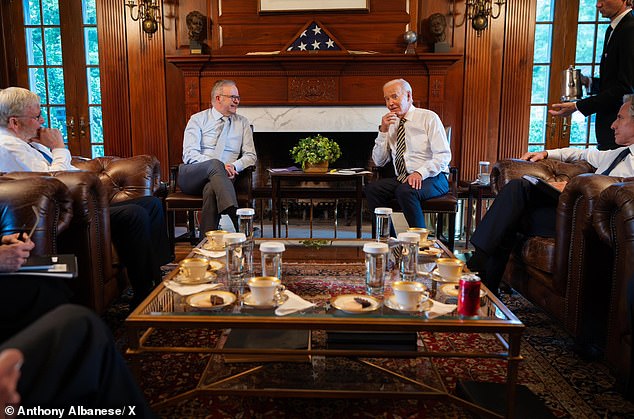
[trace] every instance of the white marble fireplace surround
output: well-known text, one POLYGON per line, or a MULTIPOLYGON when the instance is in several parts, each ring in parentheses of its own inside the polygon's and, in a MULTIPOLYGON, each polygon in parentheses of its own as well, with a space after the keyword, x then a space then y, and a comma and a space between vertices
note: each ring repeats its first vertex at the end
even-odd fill
POLYGON ((308 132, 312 133, 331 132, 377 132, 382 116, 388 110, 383 106, 307 106, 299 105, 290 107, 286 106, 240 106, 238 113, 247 117, 253 126, 255 132, 308 132))

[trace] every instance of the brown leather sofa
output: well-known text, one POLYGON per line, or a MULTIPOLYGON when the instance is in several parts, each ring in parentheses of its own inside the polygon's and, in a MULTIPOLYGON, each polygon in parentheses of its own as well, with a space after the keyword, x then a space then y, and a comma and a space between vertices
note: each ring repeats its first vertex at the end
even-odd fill
POLYGON ((109 219, 109 204, 148 195, 158 194, 162 189, 160 178, 160 163, 154 156, 142 155, 128 158, 104 157, 90 160, 76 159, 72 163, 83 171, 76 172, 57 172, 48 174, 29 172, 14 172, 7 175, 15 178, 44 177, 53 177, 64 183, 70 191, 73 203, 73 217, 67 229, 59 233, 57 247, 59 253, 72 253, 77 256, 80 281, 75 284, 74 291, 77 302, 89 306, 100 314, 113 299, 120 295, 128 284, 118 264, 116 254, 111 243, 109 219))
POLYGON ((0 237, 26 230, 27 234, 36 222, 36 216, 33 209, 39 214, 39 221, 31 237, 35 245, 32 254, 40 255, 57 253, 57 236, 69 227, 73 215, 72 200, 69 190, 61 181, 48 177, 21 179, 16 179, 10 176, 0 176, 0 237))
MULTIPOLYGON (((593 221, 595 229, 602 242, 609 246, 610 252, 609 257, 604 263, 611 269, 606 269, 602 275, 596 278, 596 282, 604 286, 594 288, 605 288, 607 308, 600 318, 607 316, 607 325, 605 357, 608 364, 626 390, 626 394, 630 399, 634 399, 634 363, 632 359, 633 333, 633 327, 626 300, 627 290, 634 278, 634 178, 629 178, 627 182, 614 184, 602 192, 596 205, 593 221)), ((606 304, 599 304, 603 309, 606 304)))
POLYGON ((599 241, 592 224, 592 214, 599 195, 605 188, 623 179, 593 174, 593 167, 584 162, 568 163, 548 159, 533 163, 521 160, 503 160, 496 163, 491 173, 492 189, 496 193, 510 180, 528 174, 550 181, 569 181, 559 199, 556 220, 556 238, 526 237, 512 253, 504 277, 505 281, 527 298, 554 316, 573 335, 585 343, 589 327, 587 323, 592 317, 584 299, 588 291, 592 293, 592 279, 605 274, 606 264, 596 262, 604 260, 610 249, 599 241))

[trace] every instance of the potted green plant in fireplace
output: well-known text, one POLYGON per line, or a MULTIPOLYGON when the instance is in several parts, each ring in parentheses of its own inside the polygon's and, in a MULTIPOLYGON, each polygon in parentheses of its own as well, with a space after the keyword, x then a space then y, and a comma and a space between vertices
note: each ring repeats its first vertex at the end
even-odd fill
POLYGON ((295 162, 301 164, 304 172, 319 172, 324 173, 328 171, 328 165, 338 159, 341 155, 340 147, 337 142, 321 135, 317 134, 299 140, 299 143, 291 149, 290 153, 295 162))

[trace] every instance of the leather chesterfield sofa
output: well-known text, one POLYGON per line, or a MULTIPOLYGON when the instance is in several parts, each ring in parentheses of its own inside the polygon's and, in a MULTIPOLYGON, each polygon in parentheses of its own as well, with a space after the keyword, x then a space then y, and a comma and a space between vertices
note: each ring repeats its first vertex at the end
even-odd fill
POLYGON ((595 278, 596 282, 604 289, 602 296, 603 300, 599 306, 605 309, 600 318, 608 317, 603 327, 607 330, 605 338, 605 356, 607 364, 611 367, 629 399, 634 401, 634 383, 633 336, 632 313, 629 312, 627 299, 628 287, 634 287, 634 178, 630 178, 622 183, 616 183, 602 192, 596 206, 593 221, 595 229, 602 242, 610 248, 609 258, 603 263, 609 266, 602 275, 595 278))
POLYGON ((73 165, 82 170, 77 172, 57 172, 51 173, 13 172, 6 175, 14 178, 51 177, 60 181, 68 188, 72 199, 73 216, 68 227, 58 233, 57 240, 57 253, 74 253, 78 259, 79 280, 72 286, 77 302, 92 308, 100 314, 113 299, 120 295, 127 285, 127 280, 119 264, 111 242, 109 216, 109 204, 149 195, 157 194, 164 190, 160 181, 160 163, 154 156, 140 155, 129 158, 103 157, 89 160, 83 159, 73 159, 73 165))
POLYGON ((555 238, 535 237, 525 237, 513 251, 504 275, 504 280, 523 295, 559 320, 565 329, 575 337, 578 343, 587 344, 594 343, 595 338, 590 335, 597 327, 591 323, 598 321, 593 310, 598 312, 602 309, 587 302, 588 295, 597 291, 594 280, 610 270, 609 263, 605 262, 610 251, 607 246, 599 240, 592 224, 592 217, 599 195, 609 186, 623 179, 593 174, 593 167, 585 162, 566 163, 548 159, 537 162, 518 160, 501 160, 494 165, 491 175, 492 188, 495 194, 512 179, 528 174, 550 181, 569 181, 560 197, 556 211, 556 234, 555 238))

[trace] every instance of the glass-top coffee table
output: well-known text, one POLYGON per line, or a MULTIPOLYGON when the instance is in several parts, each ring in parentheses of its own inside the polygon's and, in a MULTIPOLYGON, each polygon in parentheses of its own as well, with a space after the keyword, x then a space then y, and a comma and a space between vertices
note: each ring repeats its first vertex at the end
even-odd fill
MULTIPOLYGON (((513 407, 520 354, 520 343, 524 326, 503 303, 485 288, 478 317, 462 318, 454 312, 434 317, 427 313, 428 306, 423 305, 422 311, 404 312, 398 310, 388 301, 392 279, 386 285, 386 294, 370 311, 350 312, 337 303, 337 297, 364 293, 364 257, 362 246, 367 240, 336 240, 300 242, 296 240, 279 240, 286 244, 282 278, 287 288, 316 305, 306 310, 282 316, 275 315, 275 308, 254 308, 241 302, 240 296, 233 302, 211 309, 192 308, 190 297, 180 295, 160 284, 124 321, 129 335, 129 354, 147 351, 214 353, 195 391, 227 394, 312 397, 390 397, 411 398, 444 397, 464 407, 495 416, 492 412, 450 394, 431 359, 436 357, 459 358, 493 358, 505 360, 507 367, 507 405, 513 407), (389 345, 390 334, 382 332, 391 332, 403 337, 414 332, 473 333, 494 335, 500 344, 488 351, 445 352, 415 345, 399 347, 389 345), (223 334, 215 347, 168 347, 148 344, 149 338, 157 329, 204 328, 222 330, 223 334), (309 343, 301 348, 223 346, 231 330, 246 329, 260 334, 305 331, 309 343), (346 332, 372 332, 376 335, 360 334, 366 339, 386 340, 386 345, 334 345, 334 335, 347 337, 346 332), (237 357, 248 362, 230 362, 237 357)), ((435 281, 433 275, 421 275, 418 280, 427 285, 434 300, 443 303, 455 303, 457 290, 454 284, 435 281)), ((217 281, 223 284, 218 290, 226 290, 226 278, 220 269, 217 281)), ((256 275, 260 258, 256 250, 254 257, 256 275)), ((169 280, 179 273, 175 270, 165 278, 169 280)), ((450 256, 449 251, 440 244, 434 243, 450 256)), ((507 407, 506 417, 512 417, 512 410, 507 407)))

